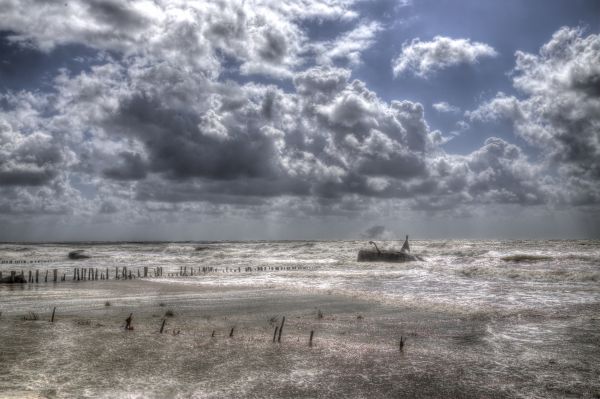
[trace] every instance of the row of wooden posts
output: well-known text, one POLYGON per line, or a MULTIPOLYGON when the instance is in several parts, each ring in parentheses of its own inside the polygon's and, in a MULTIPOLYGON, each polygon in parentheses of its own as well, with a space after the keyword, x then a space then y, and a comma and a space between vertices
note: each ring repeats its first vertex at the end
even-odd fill
MULTIPOLYGON (((276 326, 274 332, 272 342, 274 343, 276 342, 281 343, 282 334, 285 323, 285 316, 283 316, 280 326, 276 326)), ((133 313, 130 314, 125 321, 125 330, 129 331, 134 330, 132 325, 133 319, 133 313)), ((314 330, 310 330, 309 347, 312 347, 313 345, 314 330)), ((159 333, 163 334, 166 323, 166 317, 162 321, 159 333)), ((56 307, 54 307, 51 314, 50 322, 53 323, 55 319, 56 307)), ((234 335, 235 327, 232 327, 230 331, 229 336, 231 339, 234 335)), ((401 336, 400 343, 400 350, 402 350, 404 345, 403 339, 401 336)), ((216 330, 212 330, 211 338, 215 337, 216 330)))
POLYGON ((0 264, 37 264, 50 263, 54 261, 52 260, 0 260, 0 264))
MULTIPOLYGON (((275 327, 273 336, 272 341, 274 344, 276 341, 281 344, 281 339, 283 330, 285 323, 285 316, 283 316, 280 326, 275 327)), ((129 331, 134 329, 132 325, 133 317, 133 313, 130 313, 129 317, 125 321, 125 330, 129 331)), ((399 342, 399 351, 402 352, 406 343, 406 339, 401 335, 399 342)), ((308 343, 309 347, 313 347, 314 330, 311 329, 308 343)), ((162 321, 159 333, 163 334, 166 323, 166 317, 162 321)), ((53 323, 55 319, 56 307, 54 307, 51 315, 50 322, 53 323)), ((232 327, 229 334, 229 337, 232 338, 234 334, 235 327, 232 327)), ((215 337, 216 330, 212 330, 211 338, 215 337)))
POLYGON ((167 275, 171 277, 178 276, 192 276, 202 274, 213 272, 231 273, 238 272, 271 271, 281 271, 304 270, 311 269, 314 267, 304 266, 262 266, 250 267, 252 266, 232 268, 227 267, 219 269, 219 268, 205 266, 196 268, 190 266, 188 274, 188 266, 180 266, 180 269, 178 273, 170 273, 167 275))
MULTIPOLYGON (((148 267, 143 267, 143 272, 140 272, 140 268, 136 269, 137 275, 126 267, 115 267, 114 274, 114 279, 118 280, 123 279, 129 279, 142 277, 146 278, 150 276, 159 277, 163 275, 163 267, 157 267, 150 270, 148 267)), ((101 280, 109 280, 110 276, 109 267, 104 270, 96 268, 73 268, 72 281, 101 280)), ((40 270, 29 270, 25 278, 25 273, 22 269, 18 275, 16 271, 10 271, 9 283, 19 282, 38 283, 42 281, 40 274, 40 270)), ((50 278, 52 282, 67 281, 67 275, 64 271, 60 277, 58 269, 52 269, 50 278)), ((43 278, 43 282, 48 282, 50 269, 46 269, 43 278)), ((3 274, 0 270, 0 281, 3 281, 3 274)))
MULTIPOLYGON (((305 266, 267 266, 227 268, 218 268, 210 266, 194 267, 181 266, 178 273, 168 273, 168 277, 183 276, 191 276, 217 272, 226 273, 264 271, 280 271, 303 270, 310 269, 313 267, 305 266)), ((128 267, 115 267, 113 275, 115 280, 154 277, 159 277, 163 276, 163 267, 150 268, 146 266, 141 269, 139 268, 133 270, 128 267)), ((97 268, 73 268, 72 281, 103 280, 109 280, 111 277, 110 268, 101 269, 97 268)), ((27 277, 22 269, 19 273, 15 271, 10 271, 10 277, 7 282, 12 283, 18 282, 29 283, 38 283, 42 282, 42 277, 39 269, 27 271, 27 277)), ((46 269, 43 278, 43 282, 53 281, 51 282, 67 281, 67 273, 63 272, 59 276, 59 269, 46 269)), ((0 270, 0 281, 3 281, 3 274, 0 270)))
MULTIPOLYGON (((276 326, 274 332, 272 340, 273 344, 274 342, 281 343, 282 334, 285 323, 285 316, 283 316, 280 326, 276 326)), ((125 330, 133 330, 132 322, 133 318, 133 314, 132 312, 126 320, 125 330)), ((311 330, 308 343, 309 347, 313 347, 314 330, 311 330)), ((166 317, 162 321, 159 333, 163 334, 166 323, 166 317)), ((229 334, 229 338, 232 338, 234 335, 235 327, 232 327, 229 334)), ((402 350, 404 345, 403 339, 401 336, 400 345, 400 350, 402 350)), ((212 330, 211 339, 215 337, 216 330, 212 330)), ((54 319, 54 311, 53 313, 52 320, 54 319)))

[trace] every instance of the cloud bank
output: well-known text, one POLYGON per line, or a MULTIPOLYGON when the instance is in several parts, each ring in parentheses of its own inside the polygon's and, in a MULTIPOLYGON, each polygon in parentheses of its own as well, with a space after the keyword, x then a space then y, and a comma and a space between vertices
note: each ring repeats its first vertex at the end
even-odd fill
MULTIPOLYGON (((136 221, 155 221, 198 215, 248 218, 364 215, 376 208, 395 212, 397 208, 430 214, 444 212, 466 215, 478 207, 512 205, 526 206, 593 205, 600 201, 599 79, 600 39, 576 29, 562 28, 535 55, 517 52, 513 84, 523 97, 500 94, 465 115, 474 122, 508 118, 514 125, 515 132, 547 157, 540 161, 516 145, 498 137, 488 137, 480 148, 462 155, 444 151, 445 135, 429 126, 422 103, 404 99, 384 100, 362 80, 354 78, 352 68, 362 61, 362 53, 372 45, 384 25, 358 19, 352 1, 255 1, 238 4, 217 1, 199 5, 176 1, 134 1, 126 3, 100 0, 63 3, 7 2, 0 11, 0 25, 13 45, 44 52, 75 43, 95 50, 96 56, 89 66, 78 72, 62 68, 50 80, 51 91, 6 91, 0 95, 0 218, 12 222, 39 215, 56 215, 100 222, 115 217, 136 221), (303 26, 331 20, 354 26, 328 41, 311 42, 303 26)), ((393 62, 393 74, 411 73, 424 78, 445 68, 498 55, 494 48, 480 42, 436 36, 430 43, 416 39, 405 44, 401 53, 393 62)), ((439 112, 458 113, 458 109, 442 101, 433 106, 439 112)))

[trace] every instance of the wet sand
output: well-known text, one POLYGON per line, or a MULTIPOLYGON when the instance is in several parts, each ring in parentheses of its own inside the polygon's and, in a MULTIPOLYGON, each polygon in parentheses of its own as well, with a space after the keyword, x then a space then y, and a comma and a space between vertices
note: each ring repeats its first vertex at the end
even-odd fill
POLYGON ((476 314, 463 314, 381 303, 349 296, 269 288, 213 287, 188 287, 149 280, 65 283, 50 287, 3 289, 0 322, 0 397, 68 398, 85 397, 177 398, 266 397, 280 398, 351 397, 356 398, 423 397, 499 398, 510 397, 600 397, 599 368, 599 308, 595 305, 586 305, 552 319, 534 314, 516 314, 497 318, 476 314), (544 329, 547 322, 552 324, 554 333, 523 351, 510 346, 518 339, 519 329, 544 329), (274 328, 280 325, 282 316, 286 317, 281 343, 272 343, 274 328), (132 312, 134 331, 124 331, 125 318, 132 312), (38 321, 23 320, 30 310, 41 317, 38 321), (307 346, 311 329, 315 332, 313 346, 307 346), (48 323, 54 305, 57 309, 54 323, 48 323), (398 349, 401 335, 407 339, 403 350, 398 349), (167 320, 164 333, 158 334, 163 319, 167 320), (555 334, 561 322, 564 326, 563 334, 555 334), (585 352, 573 351, 573 347, 584 348, 585 352))

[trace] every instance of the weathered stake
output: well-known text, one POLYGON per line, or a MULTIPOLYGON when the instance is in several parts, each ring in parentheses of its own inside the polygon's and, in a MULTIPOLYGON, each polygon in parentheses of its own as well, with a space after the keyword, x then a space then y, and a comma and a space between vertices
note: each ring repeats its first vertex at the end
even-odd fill
POLYGON ((405 344, 406 340, 405 340, 402 335, 400 338, 399 346, 399 350, 402 352, 403 352, 403 348, 405 344))
POLYGON ((54 307, 53 310, 50 322, 53 323, 54 321, 54 319, 56 307, 54 307))
POLYGON ((128 330, 133 330, 133 326, 131 326, 132 318, 132 314, 133 314, 132 312, 126 320, 126 324, 125 329, 128 330))
POLYGON ((313 336, 314 334, 314 330, 311 330, 310 334, 309 343, 309 347, 312 347, 313 336))
POLYGON ((230 338, 233 337, 234 329, 234 327, 232 327, 229 335, 230 338))
POLYGON ((285 321, 285 316, 283 316, 281 325, 279 329, 278 339, 278 343, 282 342, 281 341, 281 338, 284 325, 285 321))
POLYGON ((160 330, 161 335, 163 332, 164 327, 166 322, 166 319, 163 319, 162 324, 160 330))
POLYGON ((274 343, 275 342, 278 330, 278 328, 280 327, 276 326, 274 331, 273 338, 272 342, 274 343))

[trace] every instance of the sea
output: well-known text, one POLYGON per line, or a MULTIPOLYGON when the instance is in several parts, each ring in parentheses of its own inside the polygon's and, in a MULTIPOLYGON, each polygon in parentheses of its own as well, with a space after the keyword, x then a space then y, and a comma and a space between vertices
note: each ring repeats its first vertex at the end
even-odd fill
MULTIPOLYGON (((358 250, 370 247, 365 241, 291 241, 141 242, 24 243, 0 243, 0 270, 7 276, 8 271, 58 269, 58 276, 71 281, 75 267, 96 268, 114 274, 115 267, 126 267, 137 276, 138 269, 163 267, 163 277, 159 280, 170 284, 265 287, 277 287, 353 295, 386 302, 443 308, 467 312, 513 312, 523 310, 559 311, 570 304, 600 303, 600 241, 585 240, 513 241, 438 240, 411 242, 412 253, 419 255, 424 260, 404 263, 384 263, 356 262, 358 250), (83 250, 90 258, 84 261, 70 260, 67 255, 72 250, 83 250), (209 267, 218 272, 203 273, 209 267), (186 272, 185 279, 179 275, 183 268, 186 272)), ((383 249, 398 249, 403 243, 396 241, 383 241, 378 244, 383 249)))

